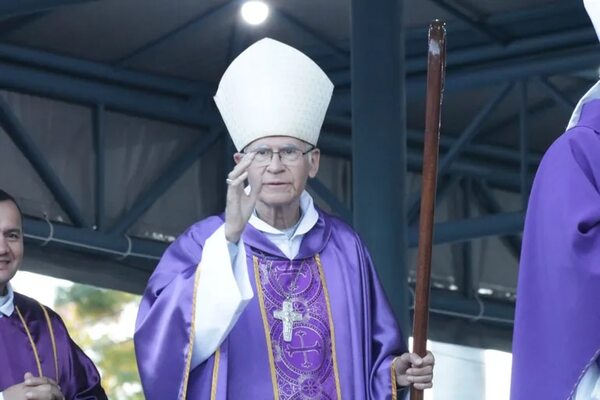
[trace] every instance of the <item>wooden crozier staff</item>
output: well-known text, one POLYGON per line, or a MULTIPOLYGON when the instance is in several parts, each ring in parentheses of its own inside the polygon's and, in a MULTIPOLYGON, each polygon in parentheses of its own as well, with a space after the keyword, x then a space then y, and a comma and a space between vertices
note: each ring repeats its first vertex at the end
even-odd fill
MULTIPOLYGON (((428 52, 426 112, 424 147, 420 212, 418 258, 416 280, 415 301, 413 331, 413 352, 423 357, 427 354, 426 344, 428 333, 428 316, 430 287, 432 243, 436 189, 437 166, 438 162, 440 122, 441 116, 441 108, 445 71, 445 23, 435 19, 429 26, 428 43, 429 47, 428 52)), ((423 400, 423 391, 411 387, 411 400, 423 400)))

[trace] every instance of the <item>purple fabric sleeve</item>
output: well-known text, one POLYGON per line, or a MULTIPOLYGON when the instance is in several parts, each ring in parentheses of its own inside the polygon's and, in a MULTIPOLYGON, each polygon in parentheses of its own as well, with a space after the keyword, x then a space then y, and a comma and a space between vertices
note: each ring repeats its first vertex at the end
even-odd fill
POLYGON ((534 182, 526 218, 520 267, 513 345, 513 362, 511 400, 550 399, 567 399, 572 396, 579 380, 600 349, 600 262, 600 139, 598 135, 600 124, 600 101, 592 101, 584 106, 579 124, 559 138, 551 147, 543 158, 534 182))
POLYGON ((190 370, 192 333, 194 293, 197 266, 201 259, 203 242, 223 223, 221 219, 213 217, 191 227, 167 249, 149 282, 139 308, 134 338, 137 361, 142 383, 147 400, 178 399, 188 391, 187 382, 196 390, 204 391, 211 388, 208 384, 212 377, 212 357, 194 372, 190 370))

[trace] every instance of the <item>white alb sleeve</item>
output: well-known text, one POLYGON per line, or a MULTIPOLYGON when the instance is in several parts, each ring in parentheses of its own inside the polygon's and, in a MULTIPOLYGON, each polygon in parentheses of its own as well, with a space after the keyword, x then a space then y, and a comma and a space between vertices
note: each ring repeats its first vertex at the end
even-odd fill
POLYGON ((574 399, 577 400, 600 400, 600 371, 596 363, 597 362, 593 362, 584 375, 580 381, 577 387, 576 393, 574 399))
POLYGON ((245 245, 241 239, 237 245, 227 242, 223 225, 206 240, 198 270, 199 275, 197 287, 195 311, 195 336, 192 357, 192 368, 198 366, 210 357, 218 348, 225 339, 254 294, 250 283, 246 261, 245 245))

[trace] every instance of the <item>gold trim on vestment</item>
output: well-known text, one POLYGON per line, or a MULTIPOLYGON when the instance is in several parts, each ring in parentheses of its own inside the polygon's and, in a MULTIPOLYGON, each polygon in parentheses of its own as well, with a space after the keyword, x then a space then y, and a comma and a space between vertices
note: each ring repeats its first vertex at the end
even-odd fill
POLYGON ((315 255, 315 260, 317 264, 322 285, 324 292, 327 308, 328 317, 329 321, 332 351, 332 356, 334 371, 334 375, 336 386, 336 391, 338 400, 342 400, 337 360, 336 349, 336 345, 335 332, 334 325, 332 317, 330 300, 326 282, 325 279, 319 254, 315 255))
POLYGON ((253 264, 256 283, 256 287, 258 294, 259 302, 267 344, 268 357, 274 394, 274 400, 279 400, 279 394, 274 359, 269 324, 267 318, 264 300, 264 296, 258 266, 258 258, 253 255, 253 264))
POLYGON ((200 262, 196 268, 194 275, 194 283, 192 304, 191 319, 191 326, 189 338, 188 343, 188 351, 186 359, 186 363, 184 373, 183 387, 180 399, 185 400, 187 395, 187 389, 191 367, 192 356, 195 337, 196 304, 197 290, 199 281, 200 271, 200 262))
POLYGON ((28 328, 24 318, 19 309, 18 306, 15 306, 15 309, 18 315, 25 330, 34 354, 34 356, 36 363, 38 371, 38 376, 41 377, 43 376, 43 373, 40 360, 39 355, 31 334, 28 328))
POLYGON ((400 357, 396 357, 392 359, 391 368, 391 382, 392 400, 397 400, 397 389, 396 370, 396 366, 395 364, 396 360, 400 357))
POLYGON ((214 360, 213 372, 211 388, 211 400, 216 400, 217 393, 218 375, 219 371, 220 353, 220 349, 218 348, 215 353, 214 360))

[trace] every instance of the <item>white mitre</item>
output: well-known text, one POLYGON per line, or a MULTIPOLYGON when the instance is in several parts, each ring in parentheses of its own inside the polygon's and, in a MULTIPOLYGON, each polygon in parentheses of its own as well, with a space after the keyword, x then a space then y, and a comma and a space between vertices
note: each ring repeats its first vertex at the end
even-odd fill
POLYGON ((600 1, 596 0, 584 0, 584 5, 587 12, 592 22, 597 34, 600 40, 600 1))
MULTIPOLYGON (((600 80, 579 100, 567 126, 568 130, 577 124, 580 118, 581 112, 584 104, 593 100, 600 99, 600 80)), ((598 37, 600 41, 600 0, 583 0, 585 8, 592 22, 598 37)))
POLYGON ((240 151, 256 139, 269 136, 291 136, 316 146, 319 135, 332 94, 334 85, 316 63, 301 52, 285 44, 269 38, 265 38, 251 45, 232 62, 223 75, 214 99, 236 148, 240 151))

